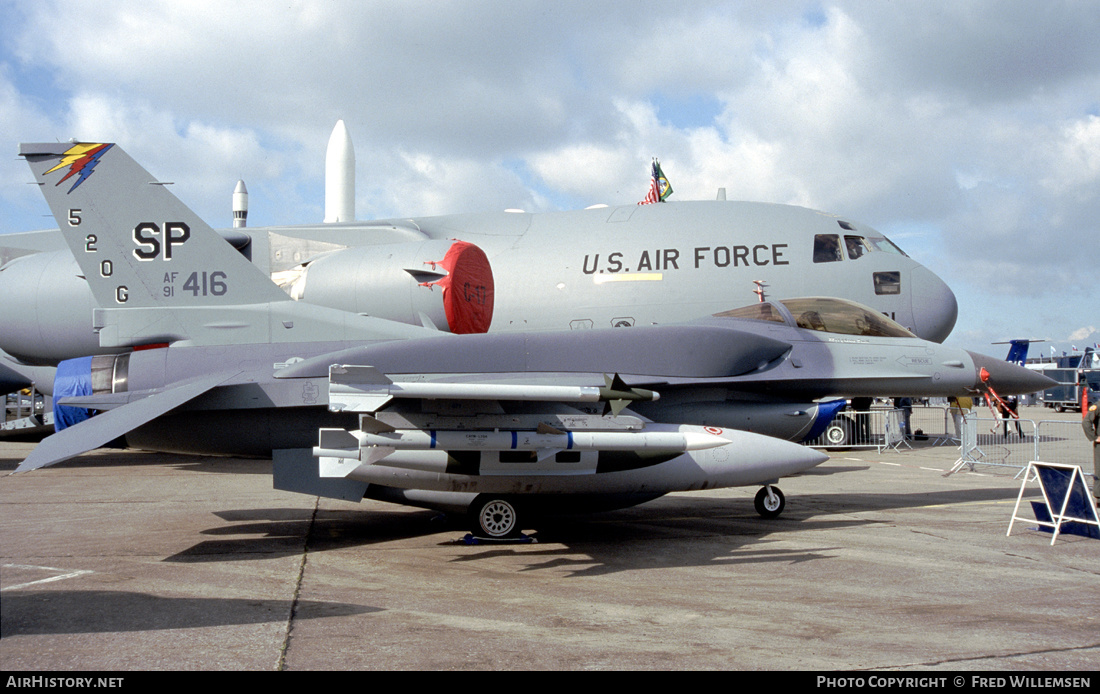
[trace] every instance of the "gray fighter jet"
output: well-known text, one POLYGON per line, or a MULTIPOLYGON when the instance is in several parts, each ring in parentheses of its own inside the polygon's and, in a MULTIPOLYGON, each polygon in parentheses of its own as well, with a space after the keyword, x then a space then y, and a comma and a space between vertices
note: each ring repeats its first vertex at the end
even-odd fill
POLYGON ((630 330, 513 332, 461 335, 294 301, 116 146, 39 144, 21 147, 91 289, 99 344, 117 353, 64 361, 59 365, 54 394, 60 406, 100 412, 44 440, 18 469, 34 469, 67 459, 122 436, 131 446, 164 451, 273 456, 277 487, 348 498, 374 498, 451 510, 468 508, 479 534, 512 535, 522 526, 520 512, 632 505, 676 490, 763 484, 756 506, 763 515, 779 514, 785 504, 773 481, 823 462, 824 454, 740 428, 789 436, 828 420, 835 395, 962 395, 992 382, 1005 393, 1041 389, 1048 380, 1014 365, 922 340, 878 312, 851 303, 821 298, 762 303, 675 325, 637 326, 630 330))

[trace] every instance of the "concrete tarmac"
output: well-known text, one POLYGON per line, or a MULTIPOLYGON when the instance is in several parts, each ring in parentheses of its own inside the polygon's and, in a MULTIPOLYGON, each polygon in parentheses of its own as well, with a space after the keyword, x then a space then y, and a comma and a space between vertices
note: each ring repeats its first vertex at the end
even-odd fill
MULTIPOLYGON (((549 523, 533 531, 537 544, 461 544, 465 529, 430 512, 369 501, 355 504, 271 490, 270 462, 102 450, 35 473, 8 475, 34 444, 0 442, 0 668, 9 671, 78 670, 592 669, 1023 670, 1078 671, 1100 668, 1100 541, 1074 535, 1052 536, 1020 522, 1005 536, 1021 484, 1012 469, 980 466, 945 477, 959 453, 949 445, 896 452, 846 451, 807 474, 781 481, 788 505, 781 518, 765 522, 752 509, 756 487, 675 494, 632 509, 549 523)), ((1025 499, 1039 499, 1038 483, 1030 483, 1025 499)))

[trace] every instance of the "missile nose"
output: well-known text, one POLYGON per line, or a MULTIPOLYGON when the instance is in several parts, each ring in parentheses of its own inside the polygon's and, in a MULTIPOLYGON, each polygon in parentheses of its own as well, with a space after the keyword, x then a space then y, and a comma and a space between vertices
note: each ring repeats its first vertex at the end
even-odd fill
POLYGON ((975 364, 975 382, 978 387, 986 383, 994 388, 1000 395, 1016 395, 1032 393, 1056 385, 1055 381, 1034 370, 1027 369, 1021 366, 981 354, 967 351, 975 364))
POLYGON ((916 267, 912 273, 912 291, 914 331, 918 336, 934 342, 941 343, 949 336, 955 325, 958 314, 958 305, 956 297, 944 281, 925 267, 916 267))

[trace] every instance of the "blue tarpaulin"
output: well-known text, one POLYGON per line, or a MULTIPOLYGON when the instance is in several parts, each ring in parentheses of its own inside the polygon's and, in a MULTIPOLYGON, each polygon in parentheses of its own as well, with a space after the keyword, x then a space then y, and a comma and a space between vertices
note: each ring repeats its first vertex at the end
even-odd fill
POLYGON ((59 405, 58 401, 67 396, 84 396, 93 394, 91 375, 92 356, 62 361, 58 365, 54 381, 53 408, 55 431, 60 431, 68 427, 90 418, 92 414, 90 410, 83 408, 59 405))

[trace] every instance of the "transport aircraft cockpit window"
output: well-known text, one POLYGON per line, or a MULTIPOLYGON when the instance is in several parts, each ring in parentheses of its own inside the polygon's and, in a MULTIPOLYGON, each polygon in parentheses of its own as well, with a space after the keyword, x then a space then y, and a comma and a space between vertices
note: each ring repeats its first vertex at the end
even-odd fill
POLYGON ((818 263, 839 261, 843 259, 841 253, 839 235, 833 234, 819 234, 815 236, 814 245, 813 262, 818 263))
POLYGON ((885 316, 851 302, 830 298, 801 298, 785 300, 781 302, 791 313, 798 327, 808 329, 839 334, 878 337, 915 337, 912 333, 885 316))
POLYGON ((901 293, 901 285, 900 272, 895 271, 889 272, 879 272, 873 273, 873 281, 876 295, 897 295, 901 293))
POLYGON ((845 244, 847 249, 848 259, 854 260, 859 258, 872 250, 864 237, 859 236, 845 235, 845 244))
POLYGON ((910 257, 892 242, 888 239, 884 237, 870 237, 868 241, 873 250, 903 255, 901 256, 910 257))

